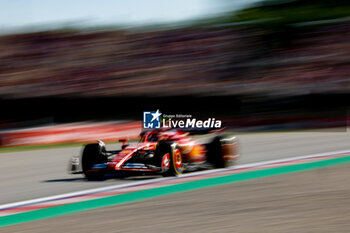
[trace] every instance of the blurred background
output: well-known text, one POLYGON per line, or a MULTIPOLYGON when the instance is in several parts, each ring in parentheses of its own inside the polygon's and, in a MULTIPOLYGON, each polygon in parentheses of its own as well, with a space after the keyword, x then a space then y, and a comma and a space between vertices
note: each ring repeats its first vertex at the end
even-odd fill
POLYGON ((169 1, 153 0, 113 1, 109 0, 93 1, 50 1, 36 0, 18 1, 2 0, 0 11, 0 91, 1 115, 0 126, 1 132, 22 128, 92 121, 141 121, 143 111, 160 109, 162 113, 175 113, 190 114, 198 118, 214 117, 225 121, 225 126, 237 129, 268 130, 291 128, 340 127, 346 131, 350 92, 350 56, 350 2, 325 0, 236 0, 189 0, 169 1))

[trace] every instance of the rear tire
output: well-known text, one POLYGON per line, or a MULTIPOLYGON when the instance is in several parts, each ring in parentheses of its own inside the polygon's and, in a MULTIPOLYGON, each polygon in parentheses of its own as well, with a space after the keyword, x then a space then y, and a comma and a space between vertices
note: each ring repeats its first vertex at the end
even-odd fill
POLYGON ((212 164, 216 168, 223 168, 228 167, 234 165, 235 160, 238 155, 238 142, 236 138, 235 137, 229 138, 225 138, 220 136, 216 136, 218 137, 213 138, 212 142, 208 144, 207 145, 207 161, 212 164), (225 159, 225 156, 231 156, 235 158, 233 159, 225 159), (227 146, 230 148, 225 148, 223 147, 227 146))
POLYGON ((91 169, 94 164, 98 164, 107 162, 107 159, 103 152, 105 151, 105 147, 97 143, 92 143, 94 144, 87 144, 84 148, 82 155, 82 169, 85 176, 88 180, 99 180, 103 179, 105 174, 104 170, 91 170, 91 169))

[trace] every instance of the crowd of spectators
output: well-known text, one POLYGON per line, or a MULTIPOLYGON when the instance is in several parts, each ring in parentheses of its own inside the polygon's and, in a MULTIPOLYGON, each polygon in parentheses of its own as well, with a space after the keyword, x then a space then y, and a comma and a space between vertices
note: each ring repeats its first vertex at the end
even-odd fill
POLYGON ((347 76, 350 72, 350 22, 345 22, 335 25, 325 25, 302 32, 287 46, 273 47, 266 45, 266 41, 261 40, 262 33, 259 29, 227 26, 195 27, 148 31, 116 30, 82 31, 53 31, 4 35, 0 37, 0 97, 15 98, 50 96, 95 96, 152 95, 156 96, 169 95, 204 95, 266 93, 282 95, 291 95, 307 93, 348 92, 350 87, 350 80, 347 76))

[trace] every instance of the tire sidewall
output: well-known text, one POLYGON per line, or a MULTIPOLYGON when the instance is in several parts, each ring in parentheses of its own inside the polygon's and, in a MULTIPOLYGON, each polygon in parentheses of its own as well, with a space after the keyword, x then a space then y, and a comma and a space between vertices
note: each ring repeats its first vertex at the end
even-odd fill
POLYGON ((179 147, 177 143, 173 142, 166 141, 164 142, 160 142, 157 147, 156 154, 160 157, 161 165, 162 168, 162 164, 163 158, 167 153, 169 156, 169 166, 167 170, 162 173, 165 176, 176 176, 182 174, 184 169, 183 158, 179 147))

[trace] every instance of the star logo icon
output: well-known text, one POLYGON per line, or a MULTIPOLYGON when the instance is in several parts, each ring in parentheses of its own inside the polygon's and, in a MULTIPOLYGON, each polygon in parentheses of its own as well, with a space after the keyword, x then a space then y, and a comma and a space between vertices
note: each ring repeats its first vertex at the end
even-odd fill
POLYGON ((152 122, 157 119, 158 119, 159 116, 161 116, 161 113, 159 113, 159 108, 155 113, 151 113, 151 114, 153 117, 151 121, 152 122))

